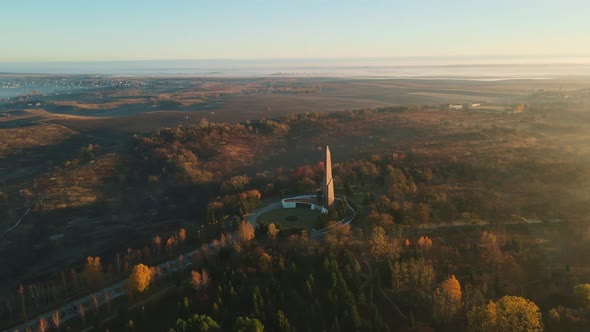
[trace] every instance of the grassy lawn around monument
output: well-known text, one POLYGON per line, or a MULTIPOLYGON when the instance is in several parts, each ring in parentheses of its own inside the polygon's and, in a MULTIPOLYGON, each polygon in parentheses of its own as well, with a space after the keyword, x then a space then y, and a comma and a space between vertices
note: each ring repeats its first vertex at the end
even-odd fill
POLYGON ((281 208, 279 209, 272 210, 258 217, 257 222, 259 224, 267 224, 274 223, 280 225, 281 229, 298 228, 313 228, 316 224, 319 212, 320 211, 302 208, 295 208, 285 209, 281 208))

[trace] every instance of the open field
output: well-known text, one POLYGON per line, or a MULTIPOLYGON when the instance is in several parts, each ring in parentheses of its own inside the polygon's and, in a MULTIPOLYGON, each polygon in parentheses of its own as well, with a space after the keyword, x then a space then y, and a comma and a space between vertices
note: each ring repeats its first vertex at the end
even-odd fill
POLYGON ((280 225, 280 229, 300 228, 311 229, 316 224, 319 213, 316 211, 306 208, 294 208, 290 209, 278 209, 272 210, 259 216, 257 220, 258 224, 267 224, 274 223, 280 225))

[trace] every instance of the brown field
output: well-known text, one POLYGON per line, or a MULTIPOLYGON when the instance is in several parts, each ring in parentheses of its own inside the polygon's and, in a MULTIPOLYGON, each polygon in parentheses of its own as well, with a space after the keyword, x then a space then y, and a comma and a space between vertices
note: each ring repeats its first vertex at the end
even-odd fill
POLYGON ((54 105, 59 106, 70 106, 74 108, 86 110, 101 109, 111 109, 122 106, 127 105, 144 104, 148 103, 146 99, 135 99, 130 98, 126 99, 123 99, 115 101, 111 101, 103 103, 80 103, 76 101, 57 101, 53 102, 54 105))

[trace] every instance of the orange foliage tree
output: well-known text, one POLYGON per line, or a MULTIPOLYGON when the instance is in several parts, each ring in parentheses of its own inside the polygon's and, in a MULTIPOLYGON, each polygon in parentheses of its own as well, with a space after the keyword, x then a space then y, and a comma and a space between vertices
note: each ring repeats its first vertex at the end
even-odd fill
POLYGON ((446 325, 461 311, 462 305, 462 290, 459 282, 453 274, 449 279, 445 280, 439 285, 435 291, 433 299, 434 303, 434 314, 437 319, 446 325))
POLYGON ((239 226, 237 233, 239 237, 242 241, 248 241, 252 240, 255 236, 255 232, 253 227, 250 223, 246 221, 242 221, 239 226))
POLYGON ((143 264, 139 264, 134 266, 131 274, 129 280, 130 290, 133 292, 138 292, 140 293, 146 290, 151 280, 152 274, 150 268, 143 264))
POLYGON ((432 246, 432 239, 431 239, 427 236, 421 236, 418 241, 418 244, 419 248, 423 251, 428 251, 432 246))

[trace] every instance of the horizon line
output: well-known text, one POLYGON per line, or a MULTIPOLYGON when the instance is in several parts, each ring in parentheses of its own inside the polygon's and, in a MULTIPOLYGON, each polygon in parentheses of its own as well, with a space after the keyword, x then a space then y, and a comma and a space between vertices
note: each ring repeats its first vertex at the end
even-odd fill
POLYGON ((262 57, 258 58, 244 57, 245 58, 233 57, 205 58, 150 58, 128 59, 96 59, 92 60, 88 59, 68 60, 0 60, 0 63, 18 63, 22 64, 31 63, 95 63, 99 62, 103 63, 114 62, 154 62, 158 61, 165 62, 188 61, 311 61, 334 60, 338 61, 347 60, 378 60, 439 59, 468 59, 489 58, 513 60, 524 59, 534 59, 557 58, 563 59, 582 58, 587 58, 590 62, 590 53, 567 54, 559 53, 557 54, 487 54, 467 55, 463 54, 459 55, 405 55, 383 56, 338 56, 332 57, 328 56, 312 57, 262 57))

